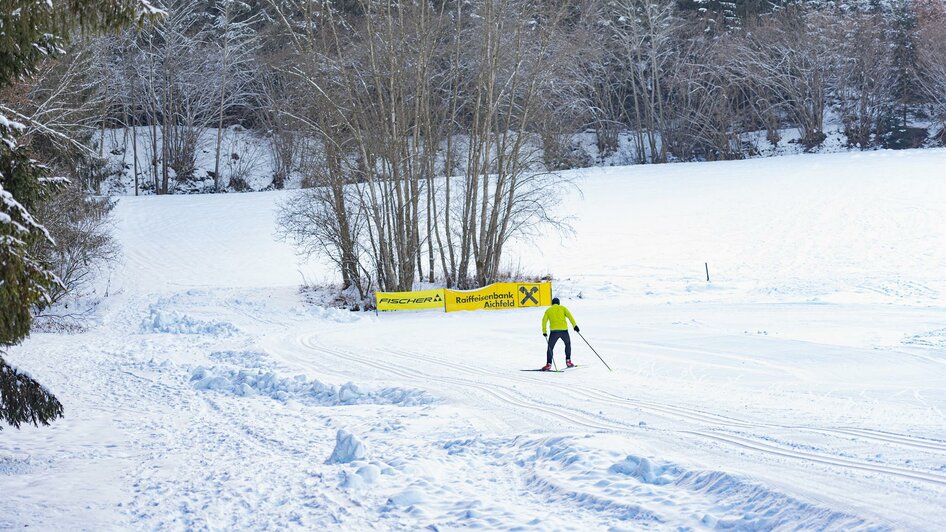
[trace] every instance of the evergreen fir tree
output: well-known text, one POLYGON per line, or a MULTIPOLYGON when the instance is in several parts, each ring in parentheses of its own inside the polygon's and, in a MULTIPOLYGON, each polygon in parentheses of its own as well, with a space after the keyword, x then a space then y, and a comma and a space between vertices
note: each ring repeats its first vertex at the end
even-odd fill
MULTIPOLYGON (((5 105, 0 110, 0 348, 15 345, 29 334, 33 311, 48 304, 47 289, 58 281, 48 268, 29 253, 30 246, 38 239, 50 238, 45 229, 29 213, 54 181, 46 176, 46 169, 30 158, 25 147, 17 143, 17 135, 24 126, 4 115, 5 105)), ((67 0, 54 2, 37 2, 33 0, 0 0, 0 90, 31 74, 45 56, 63 53, 73 31, 102 32, 161 14, 145 0, 67 0)), ((34 379, 12 367, 0 355, 0 421, 19 427, 23 423, 46 424, 63 414, 63 405, 34 379)))

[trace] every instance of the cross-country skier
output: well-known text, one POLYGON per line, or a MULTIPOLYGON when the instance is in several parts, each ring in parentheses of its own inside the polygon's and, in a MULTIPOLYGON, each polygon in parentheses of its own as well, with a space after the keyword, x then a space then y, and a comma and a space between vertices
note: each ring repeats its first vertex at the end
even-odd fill
POLYGON ((579 328, 574 318, 568 309, 560 304, 559 298, 552 298, 552 305, 545 311, 542 321, 542 335, 548 338, 547 353, 547 364, 540 370, 545 371, 551 370, 553 355, 553 349, 559 339, 563 340, 565 346, 566 360, 566 366, 570 368, 575 366, 571 361, 571 344, 567 326, 566 317, 569 320, 577 333, 579 328), (550 325, 551 333, 549 337, 547 325, 550 325))

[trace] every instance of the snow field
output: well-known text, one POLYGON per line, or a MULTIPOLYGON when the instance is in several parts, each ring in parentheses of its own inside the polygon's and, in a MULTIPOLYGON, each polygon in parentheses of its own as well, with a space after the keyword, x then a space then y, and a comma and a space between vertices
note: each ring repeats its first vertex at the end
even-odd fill
POLYGON ((582 195, 569 194, 562 214, 577 214, 564 238, 553 233, 518 245, 510 254, 536 272, 554 272, 556 279, 580 278, 584 296, 615 301, 799 301, 856 303, 890 302, 926 304, 939 301, 946 287, 941 267, 946 266, 946 199, 944 150, 928 150, 783 157, 775 160, 675 164, 662 167, 593 169, 575 175, 582 195), (705 284, 704 263, 708 261, 712 285, 705 284))
MULTIPOLYGON (((504 329, 523 330, 538 320, 524 315, 478 317, 475 321, 502 337, 508 348, 478 355, 462 346, 474 344, 471 333, 462 330, 471 323, 469 315, 458 315, 459 328, 423 335, 429 343, 413 338, 408 345, 369 349, 361 339, 358 349, 330 349, 304 337, 299 343, 325 357, 337 357, 332 367, 362 366, 351 371, 369 375, 388 375, 406 382, 428 382, 454 401, 475 402, 477 412, 496 412, 484 425, 497 432, 522 432, 524 418, 539 432, 632 433, 631 441, 656 440, 652 459, 676 455, 677 464, 714 464, 745 483, 747 477, 765 479, 769 486, 784 485, 787 478, 793 489, 817 500, 827 498, 835 505, 853 491, 873 503, 840 512, 848 517, 874 513, 873 504, 890 510, 888 486, 874 493, 857 476, 868 475, 873 483, 891 477, 899 489, 925 493, 929 511, 938 512, 938 494, 944 485, 942 474, 917 472, 917 466, 932 472, 946 471, 939 410, 928 403, 941 401, 941 372, 919 375, 926 367, 911 368, 910 381, 919 387, 928 381, 929 389, 905 398, 902 389, 890 390, 886 370, 893 360, 877 360, 877 367, 851 373, 847 386, 841 377, 849 363, 839 359, 837 375, 822 361, 824 374, 809 384, 795 376, 816 372, 810 367, 814 356, 776 363, 756 354, 774 350, 765 336, 736 351, 726 351, 746 341, 742 332, 711 350, 703 346, 712 327, 703 327, 693 346, 681 340, 676 332, 650 342, 631 341, 632 352, 613 346, 597 346, 622 377, 616 382, 607 382, 603 368, 554 376, 516 373, 526 363, 527 340, 514 340, 504 329), (892 428, 909 427, 914 437, 890 432, 892 428), (825 383, 834 380, 852 390, 826 388, 825 383), (842 482, 829 473, 837 469, 846 471, 842 482), (763 469, 749 456, 762 455, 763 469), (374 361, 383 357, 391 361, 392 367, 374 361), (694 458, 708 452, 704 463, 694 458), (810 479, 824 476, 823 484, 810 479)), ((772 352, 771 359, 783 357, 785 352, 812 352, 824 347, 791 342, 794 347, 772 352)), ((581 364, 598 364, 589 351, 576 349, 575 357, 581 364)), ((678 523, 678 516, 648 509, 664 523, 678 523)), ((405 328, 401 318, 383 316, 392 331, 405 328)), ((797 320, 804 308, 791 313, 783 311, 779 321, 797 320)), ((849 357, 872 356, 873 352, 834 350, 849 357)), ((321 341, 336 346, 345 342, 343 333, 321 341)), ((824 512, 824 507, 801 505, 814 513, 824 512)), ((389 339, 388 327, 382 327, 377 336, 389 339)), ((805 520, 798 512, 784 522, 805 520)), ((286 357, 290 351, 272 350, 277 356, 286 357)), ((704 310, 718 315, 719 307, 704 310)), ((726 316, 739 322, 742 315, 726 316)), ((609 330, 595 333, 608 338, 609 330)), ((532 360, 542 357, 533 351, 532 360)))
MULTIPOLYGON (((187 305, 216 298, 210 291, 186 291, 138 309, 134 312, 179 317, 163 329, 134 328, 131 336, 100 335, 82 354, 60 352, 55 334, 36 337, 56 357, 74 365, 87 358, 85 373, 102 376, 101 395, 89 400, 62 394, 79 406, 68 426, 23 430, 23 437, 55 437, 60 430, 95 450, 74 458, 82 467, 72 472, 69 459, 54 449, 48 463, 30 469, 23 479, 49 475, 49 483, 67 481, 58 491, 75 490, 58 503, 69 510, 59 514, 44 509, 37 516, 21 513, 33 503, 27 488, 13 498, 0 514, 16 518, 9 524, 29 523, 54 529, 67 523, 70 528, 122 527, 145 528, 267 528, 306 527, 348 519, 349 509, 326 501, 326 491, 336 492, 345 473, 321 471, 332 452, 335 416, 329 412, 355 404, 362 408, 378 408, 373 417, 383 420, 384 430, 392 430, 405 415, 395 410, 422 407, 434 400, 424 392, 389 387, 376 390, 348 383, 336 386, 298 376, 285 377, 282 369, 226 318, 216 322, 218 326, 190 328, 181 325, 203 323, 187 305), (110 435, 107 444, 88 434, 77 434, 75 425, 89 422, 89 409, 108 413, 94 432, 110 435), (86 483, 125 486, 129 491, 107 495, 81 489, 86 483), (114 478, 96 472, 99 467, 113 467, 121 461, 121 474, 114 478), (130 415, 136 404, 146 405, 148 415, 130 415), (115 454, 131 453, 130 460, 118 460, 115 454), (113 386, 121 389, 116 398, 111 396, 113 386), (292 430, 273 429, 277 426, 292 425, 292 430), (92 500, 81 499, 88 492, 92 500)), ((239 321, 249 305, 228 293, 218 300, 221 306, 211 313, 239 321), (229 305, 241 311, 229 316, 221 310, 229 305)), ((15 448, 10 460, 20 468, 45 456, 35 444, 15 448)), ((118 325, 125 329, 134 322, 129 315, 120 317, 118 325)), ((360 474, 376 481, 369 466, 360 474)), ((348 425, 343 414, 339 425, 348 425)))
POLYGON ((462 313, 355 313, 306 305, 296 287, 300 282, 332 280, 332 272, 319 262, 299 264, 291 247, 274 239, 273 210, 285 193, 121 199, 117 231, 126 251, 93 329, 76 335, 36 334, 9 357, 51 387, 66 406, 66 418, 49 427, 0 432, 0 492, 0 527, 55 529, 419 529, 624 530, 715 529, 936 530, 941 526, 946 488, 946 346, 942 327, 946 320, 946 150, 920 152, 845 154, 708 164, 600 169, 573 174, 583 194, 569 193, 562 212, 571 218, 572 231, 518 242, 508 252, 511 268, 555 275, 555 290, 579 321, 583 334, 616 371, 609 373, 577 335, 572 338, 575 359, 583 369, 554 374, 522 373, 545 360, 539 309, 462 313), (712 283, 706 282, 702 263, 709 262, 712 283))

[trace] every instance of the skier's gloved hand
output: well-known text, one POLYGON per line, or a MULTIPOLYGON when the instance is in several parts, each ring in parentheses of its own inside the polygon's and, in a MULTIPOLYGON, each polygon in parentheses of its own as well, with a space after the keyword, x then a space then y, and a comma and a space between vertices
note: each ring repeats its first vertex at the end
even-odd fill
POLYGON ((574 331, 576 332, 580 332, 580 330, 578 326, 577 325, 574 327, 574 331))
POLYGON ((548 334, 545 332, 543 332, 542 335, 547 338, 548 334))

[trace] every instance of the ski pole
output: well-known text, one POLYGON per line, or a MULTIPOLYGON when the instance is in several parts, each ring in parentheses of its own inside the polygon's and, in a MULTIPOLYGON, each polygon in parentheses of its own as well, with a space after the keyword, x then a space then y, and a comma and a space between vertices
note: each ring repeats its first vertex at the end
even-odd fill
POLYGON ((576 331, 582 339, 588 346, 604 364, 609 370, 609 371, 613 372, 612 368, 606 363, 603 359, 591 345, 584 337, 580 332, 581 331, 576 331))

